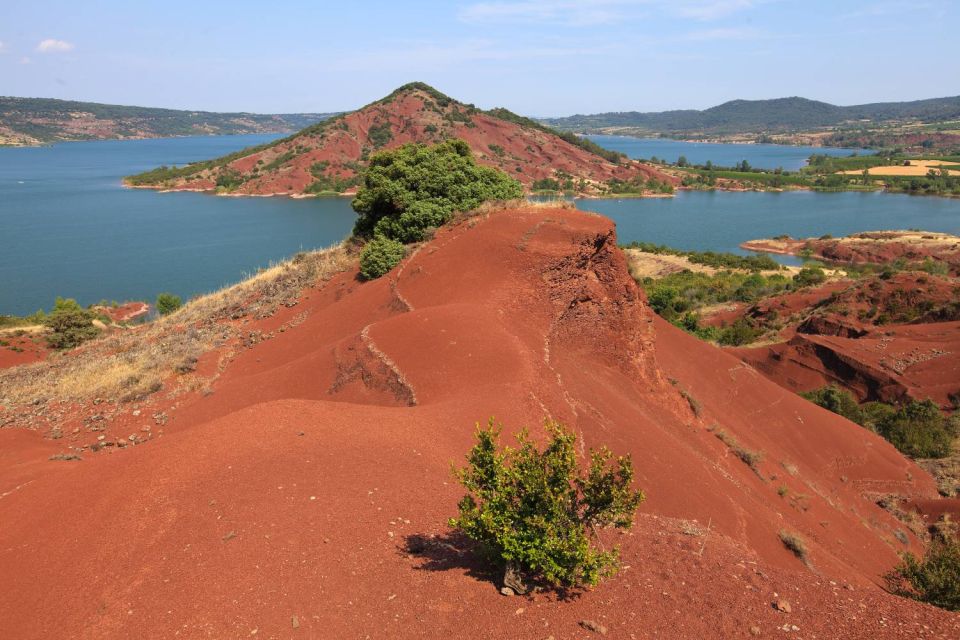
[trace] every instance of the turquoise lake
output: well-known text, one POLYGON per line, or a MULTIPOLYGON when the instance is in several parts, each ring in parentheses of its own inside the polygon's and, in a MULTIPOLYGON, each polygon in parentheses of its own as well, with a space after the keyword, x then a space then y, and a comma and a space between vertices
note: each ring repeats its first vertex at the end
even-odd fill
MULTIPOLYGON (((164 164, 178 164, 215 157, 274 138, 261 135, 70 143, 38 148, 0 148, 0 314, 23 314, 50 307, 56 295, 76 298, 83 304, 104 300, 153 300, 159 292, 170 291, 186 298, 222 287, 298 251, 328 246, 347 236, 355 218, 348 199, 228 198, 196 193, 166 193, 122 188, 121 177, 164 164)), ((732 251, 744 240, 787 233, 795 236, 838 235, 871 229, 918 228, 960 234, 960 200, 873 193, 760 193, 684 192, 671 199, 579 200, 578 206, 607 215, 617 223, 620 241, 644 240, 689 249, 732 251)), ((752 155, 761 145, 726 145, 758 167, 760 160, 752 155)))
POLYGON ((606 148, 621 152, 634 159, 650 159, 654 157, 674 163, 683 155, 690 164, 705 164, 708 160, 716 166, 731 167, 746 159, 754 167, 772 170, 778 168, 794 171, 804 166, 811 155, 849 156, 858 153, 862 155, 872 153, 867 150, 761 144, 694 143, 660 138, 640 138, 625 136, 601 135, 588 135, 587 138, 606 148))

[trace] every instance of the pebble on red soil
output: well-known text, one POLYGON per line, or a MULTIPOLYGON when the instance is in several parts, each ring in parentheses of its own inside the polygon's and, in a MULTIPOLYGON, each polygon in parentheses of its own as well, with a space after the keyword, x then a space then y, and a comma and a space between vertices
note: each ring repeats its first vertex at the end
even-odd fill
POLYGON ((580 626, 590 631, 603 635, 607 635, 607 628, 603 625, 596 622, 592 620, 581 620, 579 623, 580 626))
POLYGON ((780 599, 773 603, 774 607, 779 611, 786 613, 792 613, 792 607, 788 600, 780 599))

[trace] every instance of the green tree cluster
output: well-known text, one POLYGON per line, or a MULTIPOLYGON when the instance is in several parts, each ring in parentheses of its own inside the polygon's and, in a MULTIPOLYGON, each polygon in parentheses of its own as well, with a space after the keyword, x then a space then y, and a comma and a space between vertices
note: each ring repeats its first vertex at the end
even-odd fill
POLYGON ((913 458, 941 458, 950 455, 953 443, 960 433, 960 416, 944 416, 934 401, 927 399, 922 401, 912 400, 900 406, 879 402, 869 402, 860 406, 851 393, 834 385, 799 394, 818 405, 871 430, 887 440, 903 453, 913 458))
POLYGON ((498 170, 477 165, 467 143, 457 138, 433 145, 409 144, 373 155, 352 205, 359 217, 354 227, 354 236, 369 241, 361 253, 361 275, 368 279, 379 277, 397 265, 404 255, 403 244, 424 240, 429 230, 442 226, 457 212, 468 211, 489 200, 507 200, 521 197, 523 193, 520 183, 498 170))
POLYGON ((434 145, 408 144, 396 149, 374 154, 352 206, 359 216, 354 228, 354 234, 365 239, 380 235, 405 243, 421 241, 427 228, 442 226, 456 212, 468 211, 489 200, 505 200, 522 197, 521 184, 500 171, 476 164, 468 144, 462 140, 454 139, 434 145))
POLYGON ((54 349, 61 350, 71 349, 97 336, 100 331, 93 323, 95 316, 90 310, 84 309, 74 299, 57 297, 52 311, 46 316, 44 323, 51 331, 45 336, 49 346, 54 349))

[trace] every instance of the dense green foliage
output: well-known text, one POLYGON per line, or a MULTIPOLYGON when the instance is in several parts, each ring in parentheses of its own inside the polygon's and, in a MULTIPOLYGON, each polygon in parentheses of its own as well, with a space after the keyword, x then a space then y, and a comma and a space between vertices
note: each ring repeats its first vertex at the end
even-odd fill
POLYGON ((524 429, 517 437, 518 449, 499 447, 500 427, 491 420, 485 429, 477 425, 477 442, 467 457, 468 466, 455 473, 468 492, 459 504, 459 517, 451 519, 451 525, 481 544, 492 560, 503 564, 512 563, 555 586, 570 587, 594 585, 617 570, 618 549, 598 550, 590 541, 596 527, 612 526, 625 529, 632 526, 634 513, 644 498, 643 492, 632 490, 633 470, 629 456, 614 458, 606 448, 590 452, 589 469, 581 470, 575 447, 576 436, 558 423, 548 421, 545 426, 549 439, 541 452, 524 429))
POLYGON ((912 400, 899 407, 880 402, 870 402, 860 406, 851 393, 833 385, 799 394, 820 406, 874 431, 889 441, 901 452, 913 458, 941 458, 950 455, 953 442, 960 433, 960 417, 944 415, 932 400, 918 401, 912 400))
POLYGON ((384 121, 372 126, 371 126, 368 132, 369 139, 375 148, 381 148, 392 140, 392 128, 389 121, 384 121))
POLYGON ((642 278, 639 282, 646 292, 649 304, 656 313, 682 329, 703 339, 729 346, 740 346, 753 342, 770 329, 777 329, 775 312, 762 319, 739 318, 729 326, 703 326, 698 311, 703 307, 730 302, 752 303, 779 293, 811 284, 825 277, 819 267, 806 267, 791 280, 781 274, 763 275, 760 270, 779 269, 780 265, 768 256, 741 256, 725 253, 682 251, 651 243, 635 242, 627 247, 651 253, 685 256, 692 262, 723 269, 713 274, 684 270, 659 278, 642 278))
POLYGON ((376 279, 387 273, 401 261, 405 254, 404 245, 400 242, 383 236, 377 235, 365 245, 360 254, 359 262, 361 276, 367 280, 376 279))
POLYGON ((801 392, 800 395, 821 407, 826 409, 862 426, 866 426, 864 412, 852 394, 836 385, 832 384, 809 392, 801 392))
POLYGON ((918 600, 950 611, 960 611, 960 542, 954 538, 935 539, 921 561, 910 553, 904 554, 902 563, 886 576, 887 585, 890 591, 898 595, 918 600))
POLYGON ((161 293, 156 297, 155 308, 160 315, 167 315, 179 309, 182 305, 182 299, 177 295, 170 293, 161 293))
POLYGON ((719 269, 737 269, 753 271, 760 271, 764 270, 775 271, 781 269, 781 265, 769 256, 765 254, 746 256, 737 255, 732 253, 707 251, 706 252, 678 250, 665 245, 646 242, 634 241, 623 247, 657 255, 673 255, 685 257, 691 262, 719 269))
POLYGON ((94 313, 81 307, 74 299, 66 299, 57 297, 52 312, 46 316, 44 323, 50 330, 46 337, 49 346, 54 349, 63 350, 73 348, 98 335, 99 329, 93 325, 94 313))
POLYGON ((93 138, 70 132, 65 125, 71 122, 73 113, 88 113, 97 119, 115 123, 117 137, 128 137, 148 133, 155 136, 220 135, 288 131, 298 130, 327 117, 331 114, 291 114, 269 115, 246 113, 222 113, 114 105, 40 98, 0 97, 0 120, 14 132, 32 137, 44 142, 93 138))
POLYGON ((952 444, 960 430, 959 416, 947 418, 940 411, 936 404, 929 399, 922 401, 912 401, 900 407, 896 412, 882 420, 876 426, 877 432, 903 453, 913 458, 941 458, 950 455, 952 444))
POLYGON ((705 110, 680 110, 647 113, 635 112, 617 112, 544 119, 544 123, 563 129, 584 131, 612 127, 627 127, 662 133, 689 131, 716 133, 727 133, 784 130, 799 130, 840 124, 849 120, 868 120, 880 122, 896 119, 917 118, 928 122, 960 118, 960 97, 942 98, 908 102, 868 104, 844 107, 798 97, 767 100, 733 100, 705 110))
POLYGON ((819 285, 826 281, 826 276, 822 268, 815 266, 804 266, 793 278, 794 284, 798 287, 803 287, 819 285))
POLYGON ((489 200, 507 200, 522 197, 521 184, 497 169, 477 165, 466 142, 454 139, 431 146, 410 144, 395 149, 374 154, 352 205, 359 216, 354 228, 354 235, 365 238, 381 235, 402 242, 412 242, 422 240, 427 229, 441 226, 456 212, 468 211, 489 200))
POLYGON ((611 179, 605 183, 606 191, 609 194, 631 194, 658 193, 669 194, 674 192, 674 188, 672 184, 666 181, 661 181, 654 178, 646 180, 639 175, 629 180, 623 180, 615 178, 611 179))
POLYGON ((778 274, 767 276, 757 273, 722 271, 712 275, 704 273, 685 270, 656 280, 645 278, 641 283, 646 291, 650 305, 658 315, 672 321, 682 314, 705 306, 734 301, 739 302, 753 302, 788 289, 790 282, 785 276, 778 274))

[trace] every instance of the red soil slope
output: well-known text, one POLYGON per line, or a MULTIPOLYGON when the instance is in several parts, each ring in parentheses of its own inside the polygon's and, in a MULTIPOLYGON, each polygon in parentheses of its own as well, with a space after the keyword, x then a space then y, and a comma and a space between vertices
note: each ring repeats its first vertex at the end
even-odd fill
POLYGON ((572 177, 576 183, 585 180, 584 193, 596 192, 598 184, 616 178, 627 181, 640 177, 676 185, 680 181, 648 165, 624 158, 616 164, 532 124, 521 124, 452 100, 427 87, 411 85, 359 110, 310 127, 273 145, 247 153, 177 179, 142 184, 159 188, 178 190, 215 190, 218 176, 230 171, 244 180, 231 193, 246 195, 297 195, 310 192, 311 185, 323 183, 335 191, 349 191, 369 153, 410 143, 433 143, 452 138, 461 138, 470 145, 479 163, 503 170, 528 187, 538 179, 572 177))
POLYGON ((783 326, 776 332, 783 343, 729 350, 790 391, 808 391, 830 384, 838 384, 854 393, 862 401, 900 402, 909 399, 932 399, 945 409, 952 410, 955 398, 960 394, 960 310, 956 297, 960 287, 955 278, 940 277, 918 272, 905 272, 887 278, 871 277, 853 281, 843 280, 767 299, 748 307, 741 306, 709 317, 708 324, 731 323, 742 316, 761 326, 783 326))
POLYGON ((955 275, 960 274, 960 237, 943 233, 923 231, 873 231, 864 232, 841 238, 775 239, 764 239, 748 241, 739 245, 744 249, 761 252, 798 255, 802 252, 809 251, 811 257, 830 262, 860 264, 866 263, 885 264, 898 260, 910 262, 921 262, 927 259, 944 263, 949 271, 955 275))
MULTIPOLYGON (((305 293, 299 306, 249 324, 251 330, 272 331, 295 312, 303 321, 237 355, 207 395, 182 398, 168 407, 163 434, 145 445, 83 453, 83 461, 47 461, 49 454, 93 436, 85 432, 52 442, 27 429, 0 429, 0 616, 8 638, 250 637, 587 638, 586 620, 603 626, 610 637, 773 637, 787 630, 809 638, 958 637, 960 616, 887 595, 875 583, 916 540, 872 500, 890 492, 919 500, 936 498, 932 479, 880 438, 779 388, 731 356, 656 320, 629 274, 609 220, 579 211, 532 208, 489 214, 445 229, 378 282, 358 283, 350 272, 305 293), (604 535, 605 544, 621 544, 624 568, 619 576, 576 599, 501 597, 493 576, 445 526, 462 493, 449 474, 472 443, 473 425, 493 414, 513 430, 551 416, 575 428, 586 448, 603 444, 634 457, 638 483, 648 495, 632 532, 604 535), (714 424, 763 457, 754 471, 715 434, 714 424), (783 530, 801 535, 809 550, 806 565, 785 549, 777 535, 783 530), (786 599, 791 612, 777 611, 771 603, 786 599)), ((137 423, 131 416, 104 428, 109 439, 137 423)))
POLYGON ((49 350, 42 335, 37 333, 26 333, 19 335, 12 331, 10 332, 0 333, 0 369, 36 362, 43 359, 49 350))

